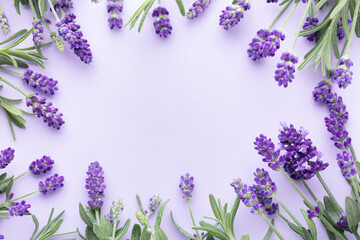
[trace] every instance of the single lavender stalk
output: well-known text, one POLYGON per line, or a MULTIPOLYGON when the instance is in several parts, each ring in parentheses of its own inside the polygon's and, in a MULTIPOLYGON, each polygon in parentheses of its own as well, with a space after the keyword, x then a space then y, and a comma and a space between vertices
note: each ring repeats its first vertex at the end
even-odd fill
POLYGON ((51 102, 46 102, 46 98, 38 98, 38 93, 35 93, 35 94, 27 96, 26 100, 26 104, 28 107, 32 107, 33 111, 37 116, 39 118, 43 118, 44 122, 48 124, 49 127, 52 127, 59 130, 61 126, 65 123, 62 118, 63 114, 62 113, 58 113, 58 109, 54 107, 53 107, 51 102))
POLYGON ((283 162, 279 161, 280 150, 275 150, 275 145, 272 141, 271 138, 268 138, 262 134, 260 134, 260 136, 256 138, 254 143, 255 147, 255 148, 258 152, 258 154, 264 157, 262 160, 267 163, 270 168, 276 171, 277 170, 283 165, 283 162))
POLYGON ((102 207, 103 203, 103 199, 105 196, 104 191, 106 187, 104 183, 104 172, 102 168, 99 163, 100 162, 94 162, 89 165, 87 174, 88 176, 85 187, 87 189, 90 200, 88 202, 89 207, 93 208, 94 209, 98 209, 102 207))
POLYGON ((41 91, 48 94, 53 95, 58 89, 57 85, 58 81, 54 80, 53 79, 39 73, 34 73, 31 69, 27 69, 22 75, 21 77, 25 85, 28 85, 34 88, 39 91, 41 91))
POLYGON ((2 30, 4 34, 8 34, 10 31, 10 30, 8 22, 8 18, 7 18, 5 13, 4 11, 0 9, 0 27, 2 30))
POLYGON ((350 56, 347 55, 340 57, 338 66, 334 71, 333 77, 334 79, 338 84, 339 88, 343 88, 345 89, 351 82, 353 73, 351 70, 352 65, 353 67, 353 63, 351 60, 350 56))
POLYGON ((37 159, 30 164, 29 169, 30 172, 35 175, 39 175, 43 173, 45 173, 49 171, 53 168, 54 160, 53 160, 48 156, 44 156, 40 159, 37 159))
POLYGON ((20 216, 29 215, 31 214, 28 209, 32 206, 30 204, 26 204, 26 202, 27 201, 23 200, 20 202, 13 202, 11 203, 11 207, 9 207, 9 214, 12 216, 20 216))
POLYGON ((32 33, 33 35, 33 41, 35 46, 40 46, 44 41, 44 34, 43 36, 44 29, 42 23, 42 21, 36 18, 34 18, 33 23, 33 27, 34 29, 32 33))
POLYGON ((85 63, 88 64, 93 61, 92 60, 92 53, 90 49, 90 45, 89 45, 87 40, 83 38, 83 34, 80 30, 80 25, 76 24, 75 20, 76 18, 75 14, 71 13, 67 13, 60 21, 55 24, 58 28, 59 35, 63 38, 63 40, 69 44, 70 44, 70 48, 73 49, 74 53, 85 63))
POLYGON ((298 63, 298 58, 291 52, 284 52, 281 57, 282 62, 277 63, 277 69, 275 72, 275 79, 278 83, 279 86, 283 86, 282 85, 286 88, 292 81, 295 77, 294 72, 295 74, 295 64, 298 63))
MULTIPOLYGON (((318 18, 314 17, 315 18, 307 17, 305 22, 303 26, 303 29, 306 30, 311 29, 317 26, 319 21, 318 18)), ((318 31, 302 36, 305 37, 306 37, 307 40, 311 42, 316 40, 319 36, 319 35, 318 31)))
POLYGON ((9 148, 2 150, 1 149, 0 156, 0 169, 3 169, 7 167, 14 158, 14 156, 15 150, 9 147, 9 148))
POLYGON ((117 27, 119 29, 121 29, 123 25, 123 21, 121 17, 119 15, 123 10, 123 0, 108 0, 107 8, 107 12, 110 13, 112 13, 110 17, 109 16, 108 21, 110 29, 114 29, 114 27, 117 27))
POLYGON ((284 40, 285 39, 285 35, 280 31, 276 30, 272 30, 271 32, 265 29, 262 29, 257 32, 258 37, 254 38, 253 39, 251 43, 249 44, 250 48, 247 51, 250 58, 255 61, 255 60, 268 57, 272 57, 275 56, 276 51, 280 48, 280 42, 284 40))
POLYGON ((193 182, 194 180, 193 176, 192 176, 188 173, 187 173, 183 176, 181 176, 179 187, 179 188, 183 195, 183 198, 188 201, 192 196, 191 194, 194 189, 195 186, 193 182))
POLYGON ((145 214, 148 216, 152 215, 160 205, 160 204, 162 200, 160 198, 159 194, 157 195, 153 195, 149 200, 148 206, 148 210, 145 211, 145 214))
POLYGON ((155 19, 154 23, 153 23, 155 30, 156 34, 160 36, 161 37, 167 38, 171 33, 173 28, 172 27, 170 23, 170 19, 166 16, 170 15, 166 8, 160 6, 156 8, 155 8, 152 14, 152 15, 155 19))
POLYGON ((113 201, 110 211, 111 212, 107 215, 105 217, 112 223, 116 222, 120 217, 120 216, 124 209, 123 199, 119 198, 118 199, 113 201))
POLYGON ((52 176, 47 178, 46 178, 44 182, 42 180, 39 184, 39 191, 43 193, 44 195, 48 193, 49 192, 55 191, 58 189, 63 187, 64 186, 63 181, 64 181, 64 177, 63 176, 59 176, 57 173, 52 176))
POLYGON ((337 154, 337 157, 338 165, 341 170, 343 176, 347 179, 352 179, 356 176, 357 172, 356 168, 355 167, 355 163, 352 155, 347 152, 348 151, 344 151, 341 153, 337 154))
POLYGON ((330 116, 325 118, 325 124, 327 128, 327 129, 332 135, 331 140, 335 142, 334 145, 339 149, 344 150, 348 149, 351 145, 351 138, 350 138, 348 133, 345 128, 345 123, 344 118, 337 116, 333 113, 330 113, 330 116))
POLYGON ((187 17, 187 19, 191 20, 197 17, 204 12, 211 2, 211 0, 196 0, 192 5, 191 9, 190 7, 186 15, 187 17))
POLYGON ((225 29, 225 30, 229 30, 238 24, 240 21, 244 16, 244 11, 245 11, 249 10, 251 5, 249 0, 239 0, 238 2, 230 6, 226 7, 226 9, 222 11, 222 13, 220 16, 220 20, 219 25, 225 29))
POLYGON ((314 89, 312 93, 314 98, 315 103, 316 102, 319 102, 328 103, 330 99, 328 99, 332 97, 331 91, 332 89, 332 84, 330 80, 325 79, 325 80, 319 82, 317 86, 314 89))

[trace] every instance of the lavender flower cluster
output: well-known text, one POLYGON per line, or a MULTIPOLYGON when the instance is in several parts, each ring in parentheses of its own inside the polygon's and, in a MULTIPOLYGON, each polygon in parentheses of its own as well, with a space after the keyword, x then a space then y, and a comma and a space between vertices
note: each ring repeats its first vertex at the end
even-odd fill
POLYGON ((67 13, 56 25, 58 27, 58 31, 59 35, 63 38, 63 40, 69 44, 70 44, 70 48, 73 49, 74 53, 85 63, 88 64, 93 61, 92 60, 92 53, 90 49, 90 45, 89 45, 87 40, 83 38, 83 34, 80 30, 80 25, 76 24, 75 20, 76 18, 75 14, 71 13, 67 13))
POLYGON ((33 23, 33 27, 34 29, 32 33, 33 35, 33 41, 35 46, 40 46, 44 41, 44 37, 43 33, 44 31, 43 26, 41 20, 34 18, 33 23))
POLYGON ((21 77, 25 85, 28 85, 34 88, 39 91, 41 91, 47 94, 54 95, 55 91, 59 90, 58 89, 57 85, 59 81, 53 80, 53 79, 39 73, 35 73, 35 72, 29 69, 27 69, 22 75, 21 77))
POLYGON ((14 158, 14 156, 15 150, 9 147, 10 148, 4 149, 6 150, 1 150, 0 155, 0 169, 3 169, 7 167, 11 162, 14 158))
POLYGON ((8 20, 4 11, 0 9, 0 27, 2 30, 4 34, 8 34, 10 31, 8 20))
POLYGON ((55 0, 54 6, 53 4, 55 10, 58 11, 61 9, 62 10, 66 10, 72 8, 73 8, 73 4, 72 0, 57 0, 56 2, 55 0))
POLYGON ((164 7, 159 6, 153 10, 152 17, 156 18, 153 24, 156 34, 160 36, 161 37, 167 38, 171 33, 173 28, 172 27, 170 23, 170 19, 167 17, 169 14, 168 10, 164 7))
POLYGON ((270 31, 266 29, 262 29, 257 32, 257 37, 253 38, 251 43, 249 44, 250 48, 247 51, 249 57, 254 61, 258 59, 275 56, 276 51, 280 48, 280 42, 284 40, 285 36, 281 31, 275 30, 270 31))
POLYGON ((99 163, 100 162, 94 162, 89 165, 87 174, 88 176, 86 180, 86 183, 85 188, 87 189, 88 195, 90 199, 88 202, 89 207, 96 209, 101 208, 103 204, 103 199, 105 195, 104 192, 106 186, 104 183, 104 172, 102 168, 99 163))
POLYGON ((234 4, 230 6, 226 7, 226 9, 222 11, 222 13, 220 16, 220 26, 224 28, 225 30, 229 30, 238 24, 240 21, 244 16, 244 11, 246 11, 250 9, 250 1, 246 0, 239 0, 234 4))
POLYGON ((277 63, 277 69, 275 72, 275 79, 278 83, 279 86, 283 86, 282 85, 286 88, 291 81, 296 77, 294 76, 295 70, 295 64, 298 63, 298 58, 291 52, 284 52, 281 57, 282 62, 277 63))
POLYGON ((121 17, 119 15, 123 10, 123 0, 108 0, 107 8, 107 12, 110 13, 111 13, 111 15, 108 19, 108 22, 110 29, 114 29, 116 27, 119 29, 121 29, 123 25, 123 21, 121 17))
POLYGON ((187 19, 191 20, 197 17, 204 12, 211 2, 211 0, 196 0, 192 5, 191 9, 190 7, 186 15, 187 19))
POLYGON ((179 188, 184 196, 182 197, 188 201, 192 197, 191 193, 193 192, 194 188, 194 177, 192 176, 188 173, 184 174, 186 175, 181 176, 180 185, 179 183, 179 188))

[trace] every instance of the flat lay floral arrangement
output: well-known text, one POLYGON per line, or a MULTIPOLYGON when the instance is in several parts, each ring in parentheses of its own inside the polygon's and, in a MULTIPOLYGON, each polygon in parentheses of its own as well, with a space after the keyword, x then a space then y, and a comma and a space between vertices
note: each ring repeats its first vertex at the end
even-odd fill
MULTIPOLYGON (((63 239, 107 240, 114 239, 147 240, 170 240, 169 231, 178 231, 178 238, 196 240, 291 239, 287 234, 291 232, 299 239, 309 240, 324 239, 318 232, 325 232, 327 239, 360 239, 360 164, 356 156, 356 141, 351 140, 353 134, 349 127, 351 120, 345 100, 338 92, 345 95, 356 75, 352 72, 357 63, 351 59, 357 54, 352 49, 360 35, 360 0, 260 0, 272 7, 277 6, 273 21, 258 29, 253 29, 253 39, 245 39, 242 35, 237 41, 248 41, 248 48, 236 54, 247 56, 250 62, 260 69, 266 65, 266 58, 276 58, 278 62, 267 80, 286 92, 296 80, 298 72, 314 70, 313 90, 303 98, 313 97, 313 105, 326 109, 327 114, 321 127, 327 130, 327 139, 336 153, 335 157, 324 157, 325 149, 320 149, 305 126, 285 122, 279 118, 280 125, 269 126, 273 129, 280 128, 276 136, 260 129, 252 140, 258 159, 257 167, 253 170, 253 182, 246 180, 239 176, 231 176, 232 181, 228 180, 228 191, 233 192, 233 202, 227 203, 210 192, 206 204, 209 211, 203 216, 192 208, 192 201, 197 198, 196 183, 198 177, 191 174, 191 167, 178 178, 178 194, 168 198, 166 193, 152 195, 149 199, 141 197, 141 189, 133 199, 138 209, 131 214, 125 213, 127 203, 121 198, 110 199, 104 195, 112 191, 107 182, 107 176, 117 174, 102 165, 103 159, 88 159, 88 170, 82 169, 84 187, 81 191, 88 196, 86 201, 78 200, 78 214, 71 213, 73 218, 78 218, 79 225, 68 228, 65 211, 58 212, 56 201, 52 201, 54 208, 42 210, 50 213, 47 222, 40 221, 32 210, 33 195, 60 195, 73 180, 60 174, 62 170, 55 163, 56 156, 43 155, 37 159, 27 159, 27 165, 22 165, 23 174, 14 174, 11 167, 21 149, 5 146, 1 146, 0 159, 0 217, 2 222, 22 217, 32 218, 34 230, 26 235, 34 240, 63 239), (249 233, 237 223, 237 218, 246 219, 251 213, 267 226, 256 233, 249 233), (39 178, 38 184, 24 194, 14 190, 24 179, 39 178), (331 165, 336 165, 336 172, 344 179, 335 186, 328 184, 325 177, 331 165), (302 205, 295 208, 288 206, 280 194, 293 191, 291 198, 301 201, 302 205), (183 198, 184 206, 175 208, 169 204, 173 198, 183 198), (288 34, 285 30, 291 20, 296 23, 295 35, 288 34), (347 189, 347 194, 340 197, 332 192, 338 188, 347 189), (303 55, 298 46, 300 42, 307 42, 307 53, 303 55), (178 219, 177 214, 186 210, 188 219, 178 219), (279 187, 278 181, 288 183, 291 190, 279 187), (295 19, 295 10, 301 10, 301 17, 295 19), (171 229, 164 225, 164 221, 172 222, 171 229), (181 226, 187 220, 190 227, 181 226), (291 48, 280 46, 287 42, 291 48)), ((58 101, 58 91, 68 91, 58 86, 59 81, 49 77, 52 73, 46 69, 48 48, 54 48, 61 53, 58 57, 84 62, 84 69, 91 69, 94 62, 102 60, 93 55, 92 49, 98 47, 86 39, 87 33, 83 32, 77 18, 77 2, 73 0, 16 0, 0 4, 0 27, 2 31, 0 39, 0 89, 13 89, 19 97, 7 96, 0 92, 0 106, 9 126, 13 140, 7 145, 12 146, 19 128, 24 129, 28 118, 37 117, 52 129, 62 131, 66 118, 53 102, 58 101), (10 8, 21 14, 31 12, 32 21, 22 23, 23 29, 12 29, 12 23, 15 19, 8 18, 5 10, 10 8)), ((176 30, 173 19, 183 19, 197 25, 214 5, 211 0, 181 1, 144 0, 134 12, 127 13, 127 0, 92 0, 87 3, 101 9, 107 14, 107 19, 100 21, 108 31, 119 31, 124 35, 135 26, 139 33, 145 28, 151 28, 164 44, 177 36, 173 34, 176 30), (177 13, 168 10, 171 5, 176 5, 177 13)), ((249 0, 221 1, 223 8, 218 10, 218 27, 228 32, 236 31, 246 19, 248 13, 257 11, 249 0)), ((0 226, 0 239, 9 239, 3 231, 0 226)), ((310 118, 321 118, 313 114, 310 118)), ((222 177, 216 181, 227 181, 222 177)))

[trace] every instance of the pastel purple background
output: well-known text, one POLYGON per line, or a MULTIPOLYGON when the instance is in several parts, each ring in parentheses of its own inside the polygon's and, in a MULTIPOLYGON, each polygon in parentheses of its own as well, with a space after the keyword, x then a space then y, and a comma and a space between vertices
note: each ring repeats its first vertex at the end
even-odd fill
MULTIPOLYGON (((16 149, 16 158, 6 170, 15 175, 22 173, 31 161, 45 154, 56 160, 55 171, 65 176, 65 188, 47 196, 35 195, 26 200, 33 205, 31 210, 44 223, 52 206, 58 211, 66 209, 65 222, 59 232, 71 231, 79 227, 83 232, 84 226, 78 214, 78 202, 87 203, 87 194, 84 188, 87 166, 91 161, 99 161, 103 165, 107 185, 104 212, 109 208, 112 200, 122 196, 126 205, 122 221, 131 216, 132 224, 137 222, 134 215, 137 208, 135 198, 137 193, 146 201, 153 193, 160 193, 163 200, 172 198, 164 215, 163 225, 170 239, 184 239, 171 223, 168 211, 172 210, 179 224, 190 230, 190 219, 186 205, 178 189, 179 176, 188 171, 195 176, 196 187, 191 201, 195 216, 198 221, 205 215, 212 215, 208 199, 209 192, 221 198, 223 202, 232 202, 235 195, 229 184, 233 178, 240 177, 246 182, 253 182, 252 172, 258 167, 266 167, 253 148, 254 138, 262 132, 276 140, 280 121, 292 123, 297 127, 303 126, 310 131, 309 135, 330 164, 323 176, 342 204, 350 189, 338 170, 335 159, 336 150, 324 125, 324 117, 328 114, 327 109, 313 102, 311 91, 322 76, 313 73, 312 69, 297 72, 295 81, 286 89, 277 86, 273 78, 275 68, 280 52, 289 49, 304 6, 300 6, 284 30, 288 37, 275 58, 253 62, 246 56, 247 45, 259 28, 266 27, 279 10, 278 6, 267 4, 263 1, 253 1, 252 8, 238 26, 228 33, 218 26, 218 15, 231 1, 214 1, 203 15, 191 22, 181 18, 174 1, 164 1, 165 6, 169 9, 174 30, 170 39, 160 39, 154 33, 151 16, 146 20, 141 35, 135 30, 110 31, 107 26, 106 0, 96 5, 84 0, 74 2, 77 20, 90 43, 94 56, 94 62, 88 66, 79 61, 68 48, 61 54, 53 47, 44 50, 44 54, 49 58, 44 71, 37 67, 33 68, 59 80, 60 91, 51 99, 64 115, 66 123, 60 131, 50 129, 37 118, 27 117, 27 130, 15 129, 17 140, 13 141, 3 112, 0 121, 0 149, 10 146, 16 149)), ((337 91, 342 95, 350 113, 349 129, 355 148, 359 149, 360 133, 358 104, 360 87, 358 64, 359 54, 351 54, 355 63, 353 84, 345 91, 337 91)), ((241 205, 236 222, 236 232, 239 239, 242 234, 247 233, 254 239, 262 239, 268 227, 260 217, 250 213, 249 209, 241 205)), ((1 220, 0 232, 8 239, 28 239, 33 229, 31 217, 15 217, 8 220, 1 220)), ((306 208, 284 177, 274 171, 270 173, 278 186, 278 195, 297 216, 301 217, 299 208, 306 208)), ((22 8, 22 16, 18 17, 10 1, 0 6, 6 11, 13 32, 25 27, 30 28, 31 18, 30 10, 22 8)), ((28 176, 16 183, 13 191, 19 196, 34 190, 41 178, 28 176)), ((142 1, 129 0, 125 2, 122 16, 126 22, 142 1)), ((300 38, 295 50, 299 57, 314 45, 300 38)), ((276 217, 278 230, 288 239, 299 239, 276 217)), ((325 194, 315 179, 308 182, 320 196, 325 194)), ((1 93, 7 96, 20 96, 7 87, 1 93)), ((318 221, 319 239, 327 239, 318 221)), ((360 50, 359 43, 355 40, 352 53, 360 50)), ((20 84, 20 79, 3 74, 9 79, 20 84)), ((192 1, 184 0, 187 9, 192 1)))

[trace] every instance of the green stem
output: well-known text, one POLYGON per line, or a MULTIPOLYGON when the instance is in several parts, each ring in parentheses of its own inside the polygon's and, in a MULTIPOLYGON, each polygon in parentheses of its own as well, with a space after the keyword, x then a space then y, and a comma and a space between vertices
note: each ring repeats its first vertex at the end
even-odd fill
POLYGON ((287 9, 293 1, 294 0, 289 1, 287 4, 286 4, 275 18, 271 23, 268 28, 270 30, 277 21, 287 9))
POLYGON ((72 232, 68 232, 59 234, 55 234, 50 237, 52 237, 65 236, 63 235, 76 234, 77 232, 78 231, 74 231, 72 232))
POLYGON ((297 3, 295 3, 295 4, 286 18, 283 24, 280 29, 281 32, 282 30, 283 29, 290 18, 298 5, 300 1, 297 3))
POLYGON ((18 72, 5 68, 0 66, 0 69, 14 74, 21 76, 22 74, 18 72))
POLYGON ((41 191, 39 190, 35 190, 37 191, 32 192, 17 198, 13 199, 9 201, 11 203, 24 198, 30 196, 39 192, 41 191))
POLYGON ((299 227, 303 227, 302 225, 298 220, 291 212, 281 200, 280 202, 280 200, 275 194, 273 197, 280 205, 288 214, 294 221, 299 227))
MULTIPOLYGON (((194 218, 193 215, 190 203, 190 200, 188 199, 186 199, 188 206, 192 222, 194 227, 196 227, 196 223, 194 218)), ((202 239, 198 231, 199 230, 196 230, 197 238, 201 240, 202 239)))
POLYGON ((115 239, 116 232, 117 222, 119 220, 115 220, 113 224, 112 239, 115 239))
POLYGON ((355 195, 357 202, 360 203, 360 199, 359 194, 358 184, 357 184, 355 179, 353 178, 351 179, 351 183, 353 190, 353 191, 355 195))
POLYGON ((298 193, 303 199, 306 204, 312 207, 312 210, 314 210, 314 206, 306 197, 302 192, 297 186, 294 182, 286 173, 283 169, 284 168, 280 168, 280 170, 290 183, 298 193))
POLYGON ((338 209, 342 211, 342 208, 341 207, 334 196, 321 176, 319 172, 316 172, 316 175, 318 179, 331 199, 332 199, 335 204, 337 205, 338 209))
POLYGON ((14 177, 14 181, 15 181, 28 174, 29 173, 31 172, 29 171, 27 171, 21 174, 15 178, 14 177))
POLYGON ((56 20, 58 23, 60 20, 52 3, 51 0, 48 0, 48 3, 56 20))
POLYGON ((278 214, 282 220, 286 222, 288 224, 291 222, 284 216, 279 212, 278 213, 278 214))
POLYGON ((16 86, 12 84, 12 83, 5 79, 1 77, 0 78, 1 82, 2 81, 16 90, 22 94, 26 97, 29 95, 16 86))
POLYGON ((299 34, 302 29, 302 27, 306 18, 307 14, 308 13, 312 3, 312 1, 308 1, 308 3, 302 17, 300 24, 296 33, 295 38, 294 40, 290 51, 294 51, 293 50, 296 44, 297 40, 299 36, 299 34))
POLYGON ((352 144, 350 146, 350 150, 352 154, 354 161, 357 162, 357 158, 352 144))
POLYGON ((356 22, 357 24, 358 15, 360 7, 360 1, 358 0, 355 7, 354 11, 354 15, 352 19, 352 24, 351 28, 349 42, 347 43, 349 43, 347 47, 346 54, 348 54, 350 50, 352 43, 353 37, 355 32, 356 22))
POLYGON ((263 213, 261 212, 260 214, 265 221, 266 221, 269 226, 275 233, 279 238, 281 240, 285 240, 275 227, 263 213))
POLYGON ((100 227, 101 222, 100 221, 100 210, 98 209, 95 210, 95 215, 96 221, 100 227))
POLYGON ((34 18, 38 19, 36 10, 35 9, 33 2, 33 0, 30 0, 28 1, 33 14, 34 18))
POLYGON ((307 181, 301 180, 308 191, 314 200, 317 201, 318 200, 316 196, 306 182, 307 181))

